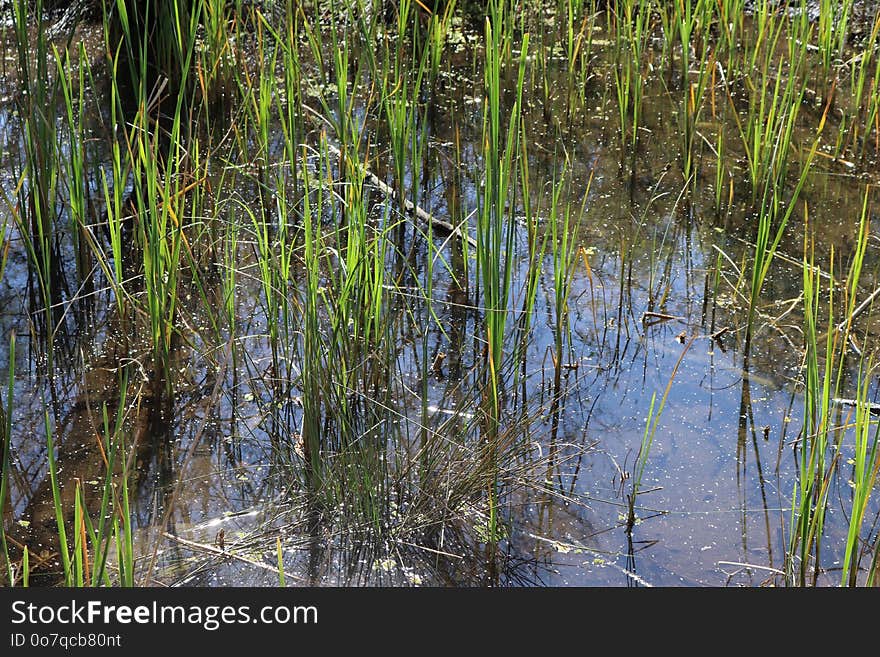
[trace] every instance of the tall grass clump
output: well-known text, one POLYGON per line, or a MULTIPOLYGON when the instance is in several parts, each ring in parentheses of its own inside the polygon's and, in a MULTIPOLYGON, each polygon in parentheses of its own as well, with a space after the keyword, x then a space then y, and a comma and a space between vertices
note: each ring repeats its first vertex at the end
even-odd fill
MULTIPOLYGON (((515 163, 519 148, 519 120, 528 43, 528 34, 523 35, 514 103, 505 130, 502 125, 501 74, 509 44, 501 31, 507 16, 500 2, 492 2, 490 14, 485 24, 485 85, 486 101, 483 119, 483 177, 483 192, 477 218, 476 241, 477 274, 484 311, 484 326, 486 342, 484 408, 485 420, 485 441, 490 461, 494 461, 501 433, 504 344, 508 319, 516 224, 508 205, 510 198, 510 181, 515 179, 515 163)), ((489 536, 497 536, 497 493, 494 482, 488 492, 490 509, 488 523, 489 536)))
POLYGON ((745 14, 746 0, 719 0, 716 10, 717 26, 719 34, 717 51, 724 54, 724 60, 720 56, 716 59, 723 64, 726 75, 733 78, 738 78, 741 65, 741 58, 737 56, 743 36, 743 22, 745 14))
POLYGON ((776 61, 781 36, 787 23, 783 20, 767 18, 769 33, 764 46, 754 52, 763 54, 756 84, 746 77, 749 88, 748 121, 744 129, 735 109, 732 113, 738 127, 747 160, 753 202, 770 185, 774 190, 783 187, 791 157, 793 136, 806 89, 807 46, 812 28, 804 14, 792 21, 782 63, 776 61))
POLYGON ((869 35, 858 53, 854 54, 850 66, 850 78, 851 100, 847 105, 839 127, 840 135, 837 142, 844 142, 843 149, 849 148, 858 160, 863 160, 876 116, 876 104, 878 84, 880 80, 880 61, 876 56, 880 26, 880 13, 873 22, 869 35))
POLYGON ((617 100, 622 162, 629 145, 631 148, 631 170, 635 165, 635 156, 641 119, 646 70, 645 60, 649 42, 652 12, 650 4, 636 0, 626 0, 617 4, 616 11, 610 12, 614 27, 615 41, 613 74, 617 100))
MULTIPOLYGON (((816 80, 823 98, 826 102, 830 102, 837 76, 833 68, 842 62, 844 48, 849 31, 849 21, 852 11, 854 0, 819 0, 816 36, 820 64, 817 70, 816 80)), ((806 15, 808 10, 804 3, 800 9, 801 14, 806 15)))
POLYGON ((43 14, 43 2, 38 0, 32 8, 27 0, 17 0, 12 6, 14 44, 17 55, 17 76, 22 92, 19 96, 19 115, 22 119, 23 147, 17 173, 16 201, 6 198, 6 203, 25 245, 29 266, 28 286, 31 310, 36 320, 38 344, 43 345, 45 372, 50 375, 54 372, 55 332, 61 328, 63 278, 64 274, 57 238, 61 231, 55 220, 60 214, 58 203, 59 171, 56 162, 60 157, 58 138, 54 114, 57 97, 57 76, 54 83, 50 74, 49 44, 45 31, 39 27, 43 14), (32 31, 31 23, 36 15, 37 29, 32 31))
POLYGON ((327 192, 322 184, 335 169, 334 163, 339 161, 324 136, 315 157, 310 157, 316 175, 304 175, 303 218, 303 254, 305 270, 298 304, 302 314, 302 332, 300 388, 303 394, 302 435, 306 482, 330 510, 343 505, 378 530, 388 502, 387 453, 389 441, 396 440, 392 422, 400 419, 394 410, 392 376, 395 370, 395 346, 390 327, 394 315, 389 312, 387 255, 392 252, 393 220, 374 225, 367 212, 364 180, 366 168, 362 161, 348 159, 357 151, 349 150, 344 161, 346 180, 339 196, 327 192), (328 216, 334 218, 332 225, 324 225, 328 216))
POLYGON ((699 0, 692 2, 679 0, 674 13, 674 22, 680 46, 680 72, 683 96, 679 112, 679 137, 681 141, 681 160, 683 177, 687 180, 695 182, 696 165, 694 161, 694 152, 697 139, 697 126, 701 119, 705 92, 711 77, 709 30, 715 6, 710 0, 699 0), (696 80, 692 80, 691 71, 696 64, 697 70, 696 80), (691 52, 692 47, 697 58, 696 62, 692 61, 691 52))
POLYGON ((394 188, 402 211, 407 194, 407 172, 412 177, 409 187, 413 195, 412 202, 417 205, 416 195, 418 188, 418 170, 422 160, 421 153, 416 152, 419 104, 423 80, 432 55, 431 49, 427 47, 419 49, 414 42, 411 48, 403 49, 403 43, 411 17, 412 5, 408 2, 401 2, 398 8, 396 31, 393 43, 388 43, 388 33, 383 41, 383 56, 380 69, 372 73, 381 81, 381 103, 388 130, 394 176, 394 188))
MULTIPOLYGON (((119 0, 114 8, 120 14, 118 43, 108 42, 108 52, 120 52, 129 69, 132 84, 125 82, 124 73, 113 77, 118 118, 128 117, 129 94, 133 94, 134 111, 124 126, 115 126, 124 142, 122 158, 128 164, 114 165, 113 189, 124 188, 129 181, 115 178, 130 171, 131 199, 135 212, 133 231, 142 270, 145 308, 150 324, 150 333, 155 362, 164 371, 167 367, 176 326, 180 286, 185 262, 193 257, 185 233, 187 194, 192 188, 189 179, 195 146, 190 140, 192 117, 190 76, 195 60, 195 42, 202 11, 202 2, 182 12, 176 12, 178 4, 143 7, 139 20, 129 20, 124 2, 119 0)), ((105 27, 108 40, 114 37, 110 28, 105 27)), ((118 61, 109 62, 117 71, 118 61)), ((115 197, 112 210, 118 210, 115 197)))
MULTIPOLYGON (((867 245, 867 193, 860 223, 858 240, 848 274, 846 303, 841 310, 843 320, 835 325, 835 280, 829 282, 827 296, 827 329, 822 337, 819 326, 819 308, 821 291, 814 262, 812 236, 805 236, 803 266, 805 359, 804 364, 804 425, 797 447, 798 474, 793 491, 785 574, 787 583, 800 586, 815 585, 822 565, 822 543, 831 482, 840 465, 842 442, 847 429, 835 423, 834 400, 839 397, 852 318, 856 305, 858 285, 867 245)), ((876 475, 876 459, 877 439, 866 404, 868 363, 863 360, 859 367, 860 375, 857 385, 856 416, 853 432, 855 437, 853 500, 846 543, 842 583, 855 584, 856 571, 852 568, 854 554, 871 485, 876 475)))
MULTIPOLYGON (((97 196, 103 206, 106 223, 106 237, 109 242, 109 253, 95 240, 92 245, 96 252, 96 259, 113 291, 117 311, 124 335, 128 334, 128 318, 131 306, 129 291, 126 287, 128 276, 132 268, 131 263, 132 258, 130 249, 126 247, 126 239, 131 231, 126 229, 127 218, 126 191, 131 171, 131 162, 123 135, 121 134, 109 142, 108 164, 100 169, 99 192, 97 196)), ((118 96, 120 87, 114 83, 110 86, 109 97, 110 126, 118 126, 121 122, 121 103, 118 96)), ((116 55, 108 63, 114 72, 112 77, 115 81, 120 56, 116 55)))
POLYGON ((550 412, 552 423, 551 439, 556 439, 562 402, 562 372, 573 360, 571 352, 572 342, 571 335, 569 297, 579 250, 580 229, 592 180, 592 174, 585 190, 579 213, 574 215, 570 202, 560 203, 561 193, 570 191, 570 182, 565 180, 564 166, 558 183, 554 176, 549 218, 549 248, 553 264, 552 273, 552 298, 555 315, 553 326, 553 358, 554 366, 553 393, 550 412))
MULTIPOLYGON (((198 58, 195 64, 197 78, 203 99, 206 104, 233 93, 234 72, 237 61, 234 42, 240 37, 240 24, 245 17, 238 12, 235 16, 235 29, 231 29, 230 10, 225 0, 201 0, 203 18, 201 22, 204 29, 204 37, 198 58)), ((293 3, 285 3, 289 6, 293 3)))
MULTIPOLYGON (((293 375, 291 368, 294 325, 288 287, 294 276, 293 270, 297 245, 293 233, 295 200, 290 198, 291 188, 295 189, 298 154, 294 140, 300 134, 299 119, 291 114, 291 108, 280 101, 276 88, 279 84, 276 78, 279 60, 287 67, 294 57, 282 38, 262 19, 257 23, 254 44, 259 70, 252 76, 247 72, 242 73, 240 92, 245 108, 243 120, 251 137, 243 140, 254 149, 249 159, 256 167, 255 193, 259 201, 255 208, 244 202, 239 203, 243 214, 249 218, 253 237, 256 264, 262 291, 262 304, 271 359, 269 385, 273 399, 272 412, 273 416, 281 399, 290 392, 293 375), (285 156, 285 166, 273 166, 273 157, 277 154, 285 156), (282 131, 282 140, 275 136, 280 124, 282 131)), ((287 90, 296 79, 286 79, 291 75, 296 76, 296 67, 283 82, 287 90)), ((295 106, 296 96, 287 100, 295 106)), ((237 267, 233 261, 230 266, 233 270, 237 267)))
POLYGON ((90 186, 92 181, 86 146, 86 113, 85 92, 87 79, 92 77, 84 47, 81 43, 77 53, 77 76, 72 69, 70 51, 66 49, 63 57, 53 44, 53 54, 60 87, 67 128, 66 158, 61 161, 62 179, 66 192, 66 207, 76 266, 76 279, 80 286, 83 299, 88 303, 94 287, 93 270, 95 242, 90 226, 90 186))
MULTIPOLYGON (((805 374, 803 443, 799 449, 799 478, 794 490, 789 537, 790 551, 785 574, 789 583, 803 586, 815 582, 818 572, 820 541, 824 523, 831 470, 837 463, 833 460, 830 467, 827 461, 831 427, 831 402, 835 380, 835 336, 833 331, 827 331, 824 347, 825 367, 820 371, 820 360, 818 318, 819 287, 816 283, 812 253, 808 254, 805 240, 804 255, 804 284, 806 365, 805 374)), ((829 295, 829 327, 834 317, 830 313, 834 303, 829 295)))
MULTIPOLYGON (((776 170, 774 174, 763 181, 763 192, 758 212, 758 221, 757 234, 754 252, 744 346, 744 366, 747 370, 751 342, 760 294, 774 257, 810 172, 818 148, 827 115, 827 111, 822 116, 811 148, 802 164, 801 172, 795 188, 787 199, 783 199, 785 173, 784 168, 776 170)), ((774 138, 778 148, 787 148, 791 141, 795 118, 798 112, 797 105, 792 105, 787 110, 788 119, 776 126, 778 131, 774 138)))
POLYGON ((597 14, 597 0, 569 0, 566 4, 566 20, 565 25, 566 47, 566 57, 568 64, 568 101, 567 105, 569 113, 577 107, 576 103, 584 103, 586 99, 586 91, 587 83, 591 70, 591 60, 593 56, 593 43, 594 31, 597 14))
MULTIPOLYGON (((322 279, 320 262, 321 224, 324 202, 323 186, 319 183, 315 189, 315 201, 312 200, 312 191, 309 183, 310 177, 305 174, 303 201, 303 256, 305 272, 301 295, 302 321, 302 352, 300 358, 302 365, 301 387, 303 394, 301 432, 305 465, 305 484, 311 488, 318 489, 322 475, 322 410, 325 398, 321 373, 325 370, 326 364, 320 330, 320 312, 322 289, 322 279)), ((303 146, 303 160, 307 161, 308 153, 303 146)), ((322 154, 327 152, 322 139, 322 154)))
POLYGON ((127 368, 121 368, 118 406, 112 419, 106 401, 102 406, 102 422, 95 438, 99 443, 98 451, 104 463, 104 475, 99 488, 86 492, 83 481, 78 478, 73 479, 73 498, 61 492, 66 483, 61 480, 57 461, 54 431, 47 406, 44 401, 44 429, 46 437, 48 466, 62 569, 61 576, 64 585, 69 587, 134 586, 134 558, 131 510, 129 503, 129 458, 124 441, 124 424, 126 413, 128 377, 127 368), (100 502, 88 501, 90 495, 100 495, 100 502))
MULTIPOLYGON (((850 479, 852 499, 842 567, 841 586, 856 586, 859 582, 862 541, 862 532, 869 503, 874 491, 880 464, 880 425, 873 419, 868 397, 872 379, 876 369, 873 362, 869 359, 860 364, 857 380, 860 384, 857 396, 853 432, 854 444, 850 479)), ((876 554, 867 568, 867 577, 862 581, 873 582, 877 567, 876 554)))

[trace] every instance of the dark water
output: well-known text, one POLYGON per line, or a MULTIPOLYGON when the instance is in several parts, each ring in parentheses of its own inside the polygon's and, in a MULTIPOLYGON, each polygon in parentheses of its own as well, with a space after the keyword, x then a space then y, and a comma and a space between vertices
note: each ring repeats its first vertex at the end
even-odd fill
MULTIPOLYGON (((504 497, 507 530, 494 569, 465 504, 440 538, 388 530, 381 541, 366 527, 353 528, 339 517, 316 517, 307 496, 292 483, 289 444, 302 410, 287 398, 278 413, 267 373, 270 357, 258 279, 240 275, 235 302, 239 347, 248 354, 218 380, 213 357, 219 350, 194 331, 193 344, 174 350, 175 396, 166 400, 145 368, 134 383, 153 407, 133 414, 133 430, 149 437, 152 448, 140 452, 133 510, 142 569, 155 551, 154 578, 170 585, 275 585, 276 536, 282 536, 286 573, 295 584, 685 586, 757 585, 780 582, 789 530, 792 491, 797 475, 795 446, 802 428, 802 223, 793 219, 765 286, 747 374, 743 371, 744 304, 734 286, 744 265, 747 278, 756 228, 752 203, 738 197, 718 215, 714 208, 714 155, 700 144, 696 149, 701 174, 690 194, 683 194, 677 159, 676 105, 657 80, 647 88, 644 123, 633 170, 620 164, 613 91, 600 79, 589 86, 584 104, 570 114, 561 93, 546 99, 538 89, 526 89, 532 175, 540 182, 554 179, 553 147, 564 148, 571 164, 568 199, 577 210, 589 187, 578 235, 591 269, 577 256, 569 303, 570 336, 557 421, 548 412, 554 392, 552 259, 545 258, 523 378, 507 391, 509 406, 541 413, 529 429, 532 474, 541 485, 523 486, 504 497), (634 528, 626 531, 626 495, 653 399, 662 397, 672 380, 646 461, 634 528), (173 493, 176 497, 165 538, 158 535, 173 493)), ((78 315, 71 305, 58 374, 51 382, 39 376, 39 347, 29 316, 27 260, 6 206, 1 208, 9 256, 0 285, 0 334, 16 331, 13 512, 3 517, 8 526, 27 519, 46 484, 44 408, 62 445, 86 444, 102 403, 118 396, 120 328, 111 319, 111 295, 99 285, 92 315, 78 315)), ((464 171, 477 171, 482 109, 472 98, 478 83, 445 90, 428 119, 430 146, 422 206, 450 220, 449 197, 455 195, 466 214, 475 207, 480 182, 465 175, 459 189, 449 190, 449 159, 459 130, 464 171)), ((811 210, 818 266, 827 271, 833 246, 837 270, 852 254, 866 184, 877 177, 871 163, 856 172, 820 157, 802 195, 811 210)), ((430 348, 448 353, 443 372, 428 385, 429 411, 438 426, 448 414, 468 424, 454 409, 475 395, 449 383, 477 363, 478 315, 439 266, 434 279, 435 309, 446 332, 429 327, 430 348)), ((413 326, 430 318, 423 307, 420 317, 401 321, 398 440, 413 440, 421 407, 413 326)), ((837 584, 848 522, 850 465, 842 464, 832 478, 820 585, 837 584)), ((6 88, 0 114, 3 149, 2 185, 9 194, 17 183, 14 162, 19 122, 6 88)), ((528 264, 526 226, 519 224, 512 308, 520 308, 528 264)), ((877 245, 872 232, 860 292, 864 298, 876 287, 877 245)), ((874 550, 879 507, 874 498, 865 520, 865 538, 874 550)), ((193 327, 201 322, 198 299, 184 298, 181 312, 193 327)), ((386 509, 388 527, 409 513, 403 496, 386 509)), ((60 477, 94 481, 99 475, 62 464, 60 477)), ((843 383, 847 396, 854 396, 855 357, 843 383)), ((0 339, 0 372, 9 366, 8 341, 0 339)), ((241 270, 254 266, 252 250, 240 248, 241 270)), ((871 345, 873 319, 862 318, 865 345, 871 345)), ((127 352, 142 356, 150 347, 137 342, 127 352)), ((853 436, 846 434, 841 450, 844 464, 853 436)), ((746 172, 733 164, 732 173, 744 186, 746 172)))

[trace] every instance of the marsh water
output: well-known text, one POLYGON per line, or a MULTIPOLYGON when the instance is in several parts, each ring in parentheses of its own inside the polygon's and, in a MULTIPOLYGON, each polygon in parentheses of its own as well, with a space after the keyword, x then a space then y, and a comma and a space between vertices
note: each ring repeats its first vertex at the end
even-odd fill
MULTIPOLYGON (((504 391, 506 422, 529 424, 502 500, 504 535, 495 545, 481 533, 480 510, 463 501, 435 531, 420 530, 416 496, 384 492, 384 516, 372 524, 347 522, 348 508, 317 511, 295 475, 303 393, 295 388, 279 396, 252 238, 244 214, 230 209, 224 220, 242 222, 234 312, 236 323, 226 342, 212 338, 196 292, 183 290, 180 311, 186 333, 173 347, 170 395, 150 372, 149 345, 117 324, 111 293, 98 270, 85 304, 81 290, 66 288, 58 317, 54 375, 46 377, 25 245, 5 205, 5 264, 0 287, 0 373, 14 366, 12 501, 3 518, 8 532, 53 524, 46 461, 46 422, 54 428, 62 487, 98 485, 103 476, 93 437, 106 409, 119 407, 121 366, 136 362, 127 383, 128 443, 139 440, 131 502, 138 565, 166 585, 278 585, 276 553, 280 544, 289 584, 329 585, 754 586, 777 583, 783 570, 803 423, 803 217, 791 220, 762 292, 750 357, 744 362, 745 306, 741 282, 751 266, 756 230, 754 205, 747 194, 736 193, 716 209, 714 152, 697 139, 695 184, 683 185, 678 160, 679 94, 661 72, 647 83, 636 156, 622 156, 607 56, 598 34, 595 71, 580 102, 570 103, 564 66, 547 68, 557 78, 527 80, 523 105, 539 230, 563 160, 567 162, 562 202, 573 208, 578 248, 572 269, 566 342, 561 356, 555 353, 556 307, 551 253, 544 256, 525 359, 510 366, 504 391), (627 500, 646 431, 666 395, 643 465, 634 526, 627 526, 627 500), (9 363, 8 334, 16 335, 15 363, 9 363)), ((398 452, 418 445, 424 416, 438 434, 456 436, 473 431, 475 389, 468 384, 482 357, 480 311, 473 269, 453 261, 452 242, 439 229, 432 239, 452 269, 471 277, 467 286, 434 262, 431 304, 403 304, 395 326, 398 348, 392 385, 396 425, 383 425, 398 452), (428 382, 423 381, 423 344, 436 365, 428 382)), ((425 157, 419 179, 418 205, 436 217, 456 223, 478 206, 483 91, 466 52, 437 89, 424 118, 425 157)), ((867 188, 878 172, 870 157, 855 170, 844 161, 818 157, 798 202, 808 210, 817 268, 843 278, 854 247, 867 188)), ((846 434, 840 467, 832 476, 819 585, 837 584, 851 500, 846 434)), ((11 198, 19 182, 22 117, 17 113, 15 78, 10 74, 1 93, 2 185, 11 198)), ((518 317, 528 276, 528 227, 519 200, 508 209, 516 218, 511 316, 518 317)), ((871 232, 858 294, 865 299, 879 285, 874 192, 869 186, 871 232)), ((698 131, 737 133, 729 114, 714 115, 707 102, 698 131)), ((864 557, 875 551, 880 506, 874 498, 864 524, 864 557)), ((747 176, 731 136, 727 176, 739 182, 747 176)), ((874 319, 865 312, 857 325, 863 348, 871 345, 874 319)), ((853 398, 858 359, 855 355, 844 371, 843 391, 853 398)), ((76 270, 74 247, 62 237, 57 246, 70 271, 76 270)), ((424 276, 428 263, 424 251, 413 250, 413 279, 424 276)), ((822 111, 821 104, 803 107, 805 135, 822 111)), ((245 204, 256 201, 246 178, 236 191, 245 204)), ((392 202, 375 194, 381 212, 400 212, 392 202)), ((207 284, 210 302, 221 305, 223 293, 207 284)), ((374 131, 369 137, 381 153, 383 134, 374 131)), ((852 409, 841 405, 838 420, 845 423, 852 409)))

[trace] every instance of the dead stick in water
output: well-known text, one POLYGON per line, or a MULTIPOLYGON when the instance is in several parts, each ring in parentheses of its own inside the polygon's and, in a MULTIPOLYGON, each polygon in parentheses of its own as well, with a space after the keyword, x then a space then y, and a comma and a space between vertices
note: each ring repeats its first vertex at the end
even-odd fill
MULTIPOLYGON (((460 227, 438 218, 434 216, 408 199, 403 199, 403 206, 406 211, 415 216, 427 225, 439 227, 454 235, 467 240, 471 247, 476 248, 476 240, 463 232, 460 227)), ((393 188, 388 185, 372 172, 363 165, 363 173, 370 179, 371 183, 385 195, 397 201, 397 194, 393 188)), ((328 143, 328 148, 336 157, 341 157, 341 151, 333 145, 328 143)))
MULTIPOLYGON (((464 222, 457 226, 436 217, 411 201, 404 199, 403 204, 404 210, 415 216, 427 225, 440 227, 452 234, 466 240, 471 247, 476 248, 476 240, 461 229, 464 222)), ((397 200, 397 195, 394 189, 387 184, 365 166, 358 163, 363 172, 382 193, 390 198, 397 200)), ((315 110, 304 103, 303 107, 324 123, 329 125, 328 121, 315 110)), ((327 148, 337 157, 341 157, 341 150, 327 141, 327 148)))
POLYGON ((836 330, 839 331, 843 330, 846 326, 855 320, 864 310, 870 306, 873 301, 880 293, 880 288, 878 288, 859 305, 848 318, 843 321, 836 326, 836 330))
POLYGON ((880 404, 865 401, 856 399, 844 398, 833 398, 829 401, 833 404, 845 406, 857 407, 861 406, 869 411, 870 414, 876 415, 880 414, 880 404))
POLYGON ((658 323, 663 321, 674 320, 683 320, 683 317, 676 316, 664 313, 657 312, 651 311, 645 311, 642 316, 642 322, 646 322, 649 320, 655 320, 654 323, 658 323))

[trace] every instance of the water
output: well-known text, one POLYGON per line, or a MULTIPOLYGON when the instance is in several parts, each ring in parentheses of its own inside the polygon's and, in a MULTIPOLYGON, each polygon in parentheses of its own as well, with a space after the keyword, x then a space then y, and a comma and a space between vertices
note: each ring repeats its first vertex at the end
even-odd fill
MULTIPOLYGON (((569 114, 563 94, 565 76, 560 71, 547 99, 538 86, 526 88, 525 117, 536 197, 559 170, 552 151, 569 158, 565 195, 580 223, 569 301, 570 340, 563 354, 558 416, 553 417, 555 311, 552 258, 544 258, 526 361, 508 370, 504 396, 507 421, 522 430, 523 450, 503 501, 504 533, 496 554, 486 547, 484 513, 477 500, 442 500, 443 483, 420 489, 409 473, 376 493, 382 517, 372 523, 349 507, 321 511, 298 483, 302 391, 278 396, 258 277, 238 276, 235 300, 237 360, 211 335, 201 301, 192 289, 182 294, 180 314, 192 332, 172 350, 173 398, 168 398, 150 365, 146 340, 130 338, 114 318, 111 293, 98 281, 93 314, 66 314, 64 344, 55 379, 40 377, 40 344, 29 317, 27 260, 7 206, 2 211, 10 253, 0 285, 1 334, 17 333, 13 418, 13 504, 4 517, 8 532, 53 528, 47 479, 43 411, 48 408, 59 448, 60 475, 67 496, 75 479, 97 487, 104 470, 92 436, 101 428, 102 404, 118 405, 120 365, 137 359, 128 397, 127 442, 140 438, 132 503, 140 574, 173 585, 277 585, 277 537, 289 583, 323 585, 755 586, 781 582, 803 412, 802 223, 793 219, 763 290, 748 369, 744 371, 745 304, 735 281, 748 276, 755 231, 754 205, 739 196, 719 214, 714 210, 714 155, 698 141, 699 178, 686 194, 677 168, 676 103, 657 78, 646 89, 646 109, 633 170, 620 164, 613 91, 601 78, 589 84, 584 104, 569 114), (627 532, 627 502, 653 399, 655 412, 666 394, 644 465, 634 527, 627 532), (433 506, 449 505, 447 521, 421 526, 433 506)), ((433 320, 425 305, 400 299, 392 414, 373 427, 365 416, 360 452, 391 469, 416 457, 420 439, 422 327, 426 327, 430 359, 445 353, 426 388, 430 426, 452 444, 475 436, 473 369, 480 365, 481 310, 446 271, 435 267, 433 320)), ((427 119, 428 155, 421 206, 450 222, 477 208, 481 110, 478 80, 448 80, 427 119), (460 143, 464 175, 453 185, 454 143, 460 143)), ((828 272, 832 247, 837 270, 851 257, 866 181, 874 178, 873 162, 858 174, 835 162, 820 158, 800 200, 809 206, 819 268, 828 272)), ((837 584, 851 500, 848 432, 831 486, 819 585, 837 584)), ((511 317, 517 319, 528 270, 527 225, 518 222, 511 317)), ((876 287, 877 243, 872 234, 859 293, 864 298, 876 287)), ((13 104, 0 107, 6 154, 16 148, 13 104)), ((237 252, 241 272, 253 271, 256 262, 249 237, 237 252)), ((866 515, 867 550, 876 549, 877 499, 866 515)), ((14 162, 4 160, 3 185, 8 194, 15 184, 14 162)), ((866 314, 859 333, 870 347, 874 318, 866 314)), ((847 364, 843 387, 851 397, 856 359, 847 364)), ((8 342, 0 340, 0 372, 9 367, 8 342)), ((208 301, 220 307, 223 289, 211 282, 208 301)), ((425 274, 423 250, 413 256, 415 275, 425 274)), ((254 191, 245 184, 236 193, 252 204, 254 191)), ((242 215, 231 211, 225 218, 249 229, 242 215)), ((730 171, 738 181, 746 172, 734 163, 730 171)), ((466 462, 448 472, 468 471, 466 462)))

